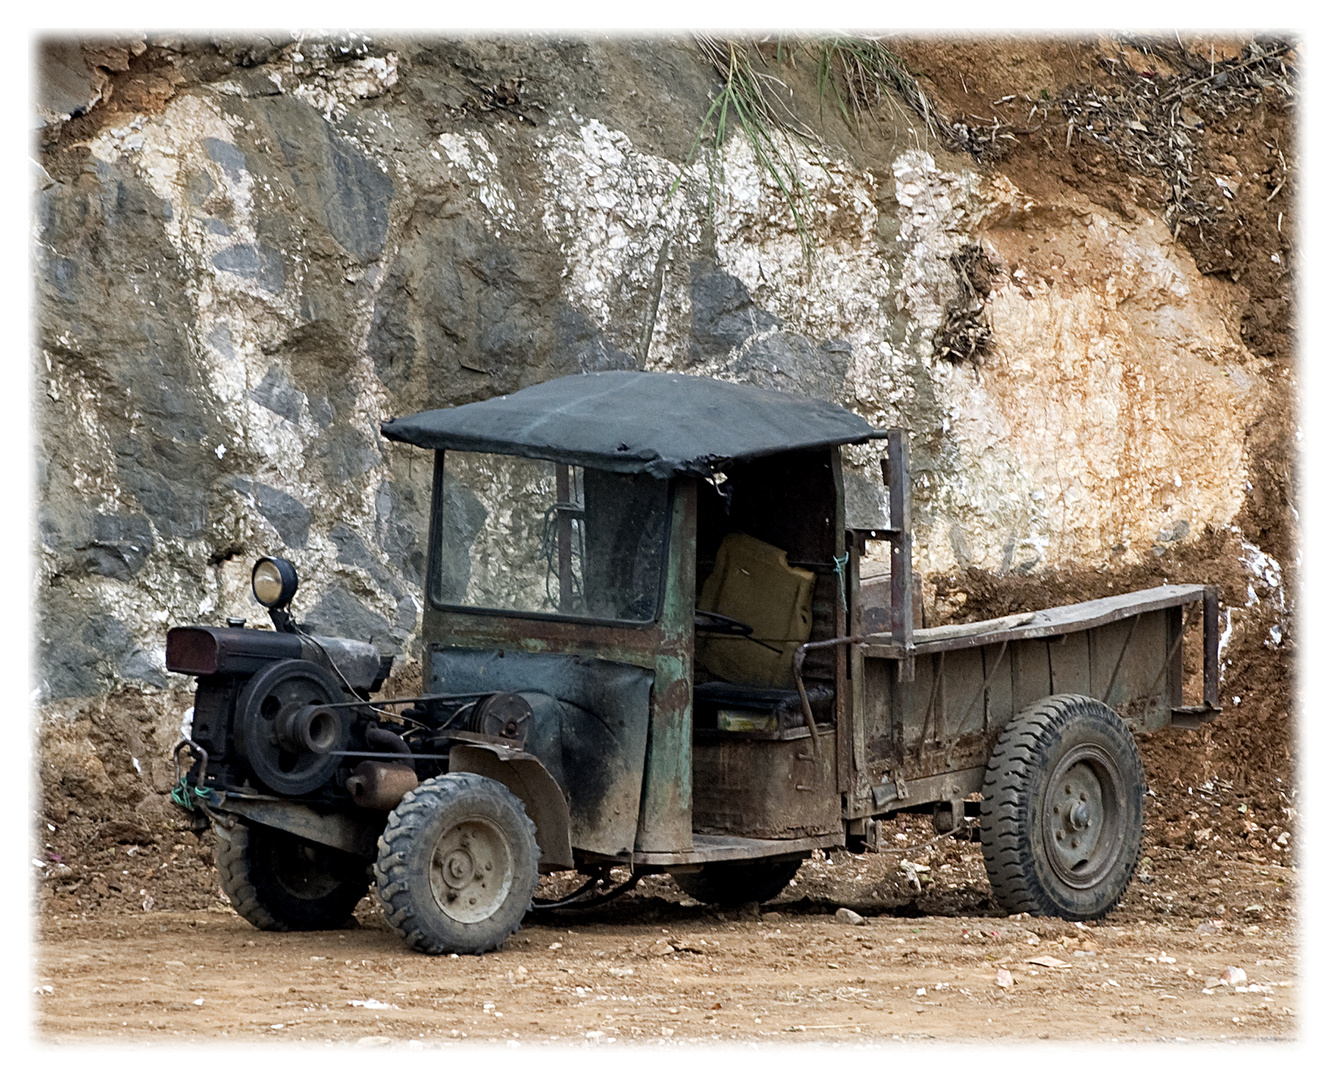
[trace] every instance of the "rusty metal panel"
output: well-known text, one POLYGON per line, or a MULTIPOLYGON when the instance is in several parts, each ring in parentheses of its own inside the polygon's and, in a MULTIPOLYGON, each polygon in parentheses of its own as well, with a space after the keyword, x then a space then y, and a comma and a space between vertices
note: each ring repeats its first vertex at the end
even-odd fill
POLYGON ((501 757, 493 747, 457 744, 450 748, 450 772, 463 771, 491 778, 504 785, 524 803, 526 813, 534 824, 540 855, 540 868, 544 870, 569 869, 574 866, 570 837, 569 810, 559 786, 533 755, 514 753, 501 757))
POLYGON ((893 753, 893 709, 897 707, 898 700, 902 693, 913 688, 913 683, 899 685, 895 683, 894 662, 864 657, 862 668, 862 684, 865 731, 865 751, 868 762, 890 757, 893 753))
POLYGON ((435 647, 431 651, 428 692, 479 693, 497 689, 522 694, 533 709, 534 719, 526 749, 539 759, 561 788, 570 808, 572 848, 610 855, 629 854, 635 838, 645 760, 653 672, 641 667, 570 655, 532 655, 512 649, 481 650, 435 647))
POLYGON ((1016 711, 1053 693, 1048 641, 1034 641, 1013 641, 1010 650, 1012 677, 1012 701, 1016 711))
MULTIPOLYGON (((844 805, 846 817, 865 817, 870 811, 870 785, 868 775, 867 738, 869 727, 875 723, 874 714, 868 713, 866 693, 866 661, 860 649, 848 647, 845 651, 849 665, 848 698, 849 734, 852 760, 851 785, 844 805)), ((858 637, 862 632, 859 592, 861 552, 858 543, 848 545, 849 634, 858 637)))
POLYGON ((835 783, 835 733, 821 732, 816 753, 813 757, 811 737, 805 729, 796 729, 794 739, 758 739, 718 732, 698 732, 694 753, 694 766, 697 783, 694 804, 696 832, 773 839, 841 832, 840 806, 835 783))
POLYGON ((826 834, 809 835, 781 840, 747 838, 729 835, 694 834, 692 851, 675 854, 662 861, 636 861, 636 869, 657 873, 722 861, 732 862, 766 860, 785 855, 807 855, 815 848, 827 848, 841 846, 847 838, 841 824, 838 829, 826 834))
POLYGON ((238 793, 215 793, 210 807, 217 813, 238 815, 251 821, 285 831, 333 848, 374 859, 377 851, 377 841, 385 826, 386 813, 355 808, 335 810, 265 796, 251 797, 238 793))
POLYGON ((682 851, 691 849, 694 780, 692 758, 694 627, 698 481, 677 481, 673 500, 672 525, 663 612, 658 624, 663 646, 656 657, 642 792, 635 842, 636 851, 682 851))
MULTIPOLYGON (((833 713, 836 731, 836 789, 842 795, 852 792, 856 783, 854 756, 854 727, 849 646, 845 644, 829 649, 834 671, 835 700, 833 713)), ((834 601, 835 631, 831 638, 848 636, 851 617, 849 584, 851 556, 848 551, 844 526, 845 500, 841 457, 838 447, 831 447, 829 462, 833 493, 833 565, 835 572, 830 579, 834 601)), ((814 635, 814 625, 811 641, 824 640, 814 635)))
POLYGON ((1052 681, 1052 694, 1076 694, 1089 695, 1099 693, 1091 689, 1090 668, 1090 646, 1087 632, 1082 631, 1069 634, 1049 642, 1049 657, 1052 681))
POLYGON ((641 627, 608 625, 520 615, 438 609, 429 604, 423 615, 422 637, 428 642, 479 648, 510 648, 528 653, 573 653, 614 662, 649 666, 662 645, 662 637, 656 624, 641 627))
POLYGON ((874 805, 877 813, 899 808, 916 807, 964 799, 971 793, 981 789, 985 768, 980 764, 966 764, 960 768, 912 778, 906 781, 881 784, 872 788, 874 805))
POLYGON ((909 458, 903 431, 893 430, 888 433, 887 456, 882 465, 883 478, 890 495, 891 522, 894 535, 892 542, 890 626, 891 637, 900 642, 907 644, 913 633, 912 608, 912 528, 911 524, 909 458))

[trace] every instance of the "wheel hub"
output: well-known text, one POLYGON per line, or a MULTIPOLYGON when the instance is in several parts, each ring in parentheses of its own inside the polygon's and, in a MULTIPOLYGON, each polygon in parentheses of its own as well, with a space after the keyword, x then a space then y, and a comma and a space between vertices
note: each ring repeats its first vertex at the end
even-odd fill
POLYGON ((435 901, 450 918, 465 923, 480 922, 495 912, 506 899, 513 878, 514 858, 503 832, 491 821, 477 820, 456 825, 443 834, 434 848, 429 869, 430 884, 435 901))
POLYGON ((1100 747, 1087 745, 1068 752, 1054 769, 1045 800, 1046 822, 1043 837, 1049 864, 1058 877, 1069 885, 1082 888, 1094 885, 1103 877, 1118 847, 1124 826, 1120 792, 1112 763, 1100 747))

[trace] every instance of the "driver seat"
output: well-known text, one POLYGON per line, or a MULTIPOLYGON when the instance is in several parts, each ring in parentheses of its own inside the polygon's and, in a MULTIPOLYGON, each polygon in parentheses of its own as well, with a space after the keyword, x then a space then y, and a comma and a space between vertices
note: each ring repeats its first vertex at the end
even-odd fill
POLYGON ((757 687, 796 688, 792 668, 795 649, 809 640, 812 626, 812 599, 816 574, 789 565, 784 550, 739 532, 724 536, 716 556, 714 568, 701 587, 698 607, 746 624, 753 629, 750 637, 698 630, 696 660, 718 680, 757 687))

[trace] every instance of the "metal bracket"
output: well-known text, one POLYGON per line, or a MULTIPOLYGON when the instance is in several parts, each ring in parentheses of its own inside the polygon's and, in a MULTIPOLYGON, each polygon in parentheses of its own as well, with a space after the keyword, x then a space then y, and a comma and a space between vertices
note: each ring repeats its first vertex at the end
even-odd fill
POLYGON ((1217 706, 1207 704, 1196 706, 1181 706, 1171 709, 1169 726, 1174 729, 1183 730, 1197 730, 1204 724, 1213 720, 1223 711, 1217 706))

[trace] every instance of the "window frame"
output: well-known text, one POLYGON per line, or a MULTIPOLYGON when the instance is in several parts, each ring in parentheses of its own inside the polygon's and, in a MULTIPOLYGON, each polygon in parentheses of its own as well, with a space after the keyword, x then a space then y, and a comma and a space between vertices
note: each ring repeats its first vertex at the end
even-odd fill
MULTIPOLYGON (((428 604, 437 611, 516 619, 526 619, 575 624, 643 628, 655 625, 662 617, 672 559, 671 545, 677 477, 666 481, 661 570, 653 614, 645 620, 615 619, 562 613, 486 607, 439 601, 437 594, 439 562, 442 551, 440 536, 445 450, 435 450, 428 538, 427 577, 424 592, 428 604)), ((496 457, 525 457, 529 460, 587 469, 591 467, 547 458, 529 458, 525 455, 491 454, 496 457)))

